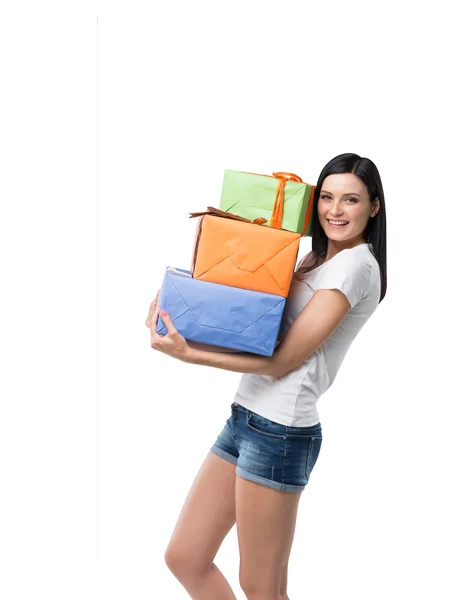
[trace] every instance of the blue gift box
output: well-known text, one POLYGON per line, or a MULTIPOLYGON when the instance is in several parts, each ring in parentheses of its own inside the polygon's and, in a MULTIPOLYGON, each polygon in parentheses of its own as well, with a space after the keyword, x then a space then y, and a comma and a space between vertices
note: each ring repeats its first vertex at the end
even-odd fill
MULTIPOLYGON (((218 284, 192 278, 190 271, 168 267, 164 276, 158 301, 160 306, 168 312, 177 330, 188 340, 216 346, 268 356, 272 355, 275 349, 285 303, 285 297, 218 284)), ((163 335, 167 334, 167 328, 159 315, 156 332, 163 335)))

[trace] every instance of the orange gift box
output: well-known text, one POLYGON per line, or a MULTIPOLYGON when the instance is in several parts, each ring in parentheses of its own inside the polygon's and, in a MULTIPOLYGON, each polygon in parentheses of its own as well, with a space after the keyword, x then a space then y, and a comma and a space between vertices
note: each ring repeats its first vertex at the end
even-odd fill
POLYGON ((298 254, 301 235, 287 230, 261 225, 267 221, 263 218, 252 221, 208 206, 208 212, 190 213, 190 217, 199 216, 195 238, 191 271, 193 278, 235 287, 287 297, 298 254))

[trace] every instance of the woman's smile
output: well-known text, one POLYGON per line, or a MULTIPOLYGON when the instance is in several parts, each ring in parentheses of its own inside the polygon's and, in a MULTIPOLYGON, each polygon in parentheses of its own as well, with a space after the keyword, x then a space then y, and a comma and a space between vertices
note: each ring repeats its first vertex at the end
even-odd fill
POLYGON ((327 219, 328 222, 331 227, 336 228, 343 228, 350 223, 348 221, 336 220, 327 219))

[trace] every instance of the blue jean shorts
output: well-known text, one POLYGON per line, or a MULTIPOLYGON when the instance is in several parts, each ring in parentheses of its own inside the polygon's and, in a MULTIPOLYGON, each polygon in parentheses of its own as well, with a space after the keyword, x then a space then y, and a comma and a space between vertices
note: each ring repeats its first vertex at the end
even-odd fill
POLYGON ((269 420, 236 403, 231 406, 232 413, 211 449, 213 453, 236 465, 236 474, 243 478, 281 491, 292 492, 302 491, 308 483, 314 466, 318 458, 322 441, 321 423, 308 427, 290 427, 269 420))

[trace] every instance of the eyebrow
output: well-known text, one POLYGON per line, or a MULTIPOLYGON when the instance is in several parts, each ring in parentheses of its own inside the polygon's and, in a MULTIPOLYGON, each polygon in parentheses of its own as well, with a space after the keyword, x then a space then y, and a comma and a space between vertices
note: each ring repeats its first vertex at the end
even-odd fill
MULTIPOLYGON (((342 195, 355 195, 360 197, 361 196, 357 193, 353 192, 349 192, 342 195)), ((323 189, 322 188, 321 193, 326 193, 332 195, 333 195, 332 193, 327 191, 323 189)))

